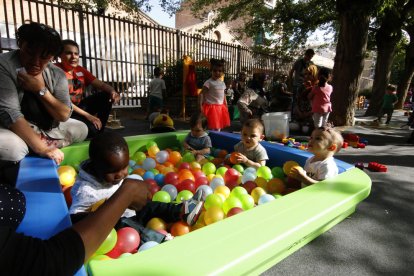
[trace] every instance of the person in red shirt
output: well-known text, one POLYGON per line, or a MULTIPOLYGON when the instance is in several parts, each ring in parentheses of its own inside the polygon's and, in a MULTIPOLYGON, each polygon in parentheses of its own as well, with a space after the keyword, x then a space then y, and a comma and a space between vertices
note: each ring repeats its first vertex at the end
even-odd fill
POLYGON ((69 92, 71 100, 73 104, 73 112, 72 117, 85 123, 88 127, 88 137, 91 138, 95 136, 100 132, 104 130, 106 124, 112 107, 112 103, 118 103, 120 99, 119 93, 111 86, 99 80, 86 69, 79 65, 79 46, 75 41, 67 39, 62 41, 63 45, 63 51, 60 56, 61 62, 54 64, 64 71, 68 80, 69 92), (99 92, 88 96, 85 95, 85 89, 90 85, 99 92))

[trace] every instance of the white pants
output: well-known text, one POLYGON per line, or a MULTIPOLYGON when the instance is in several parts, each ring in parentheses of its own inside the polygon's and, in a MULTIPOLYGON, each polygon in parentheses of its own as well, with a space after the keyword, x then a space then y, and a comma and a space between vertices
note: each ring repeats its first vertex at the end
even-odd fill
MULTIPOLYGON (((28 146, 20 137, 10 130, 0 126, 0 160, 17 162, 24 158, 29 152, 28 146)), ((70 137, 72 142, 80 142, 86 139, 88 133, 88 129, 86 125, 82 122, 74 119, 68 119, 67 121, 61 122, 57 128, 52 130, 62 133, 63 136, 70 137)))
POLYGON ((313 119, 315 128, 317 128, 321 127, 326 126, 330 112, 325 112, 327 113, 313 113, 312 117, 313 119))

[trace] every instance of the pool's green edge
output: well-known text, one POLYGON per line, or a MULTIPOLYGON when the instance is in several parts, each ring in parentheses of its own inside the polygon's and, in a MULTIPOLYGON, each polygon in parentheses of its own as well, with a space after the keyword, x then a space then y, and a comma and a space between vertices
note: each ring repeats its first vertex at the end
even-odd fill
MULTIPOLYGON (((355 211, 356 205, 368 196, 371 188, 371 180, 363 171, 353 168, 330 180, 326 180, 266 204, 190 233, 146 251, 122 259, 106 261, 92 261, 89 268, 93 275, 216 275, 256 275, 266 270, 297 250, 347 217, 355 211)), ((85 143, 73 146, 67 153, 71 153, 64 160, 68 164, 87 158, 85 143)), ((126 138, 130 146, 131 153, 145 146, 148 139, 153 139, 155 135, 143 135, 126 138)), ((184 132, 176 135, 157 135, 155 139, 161 148, 183 139, 184 132)))

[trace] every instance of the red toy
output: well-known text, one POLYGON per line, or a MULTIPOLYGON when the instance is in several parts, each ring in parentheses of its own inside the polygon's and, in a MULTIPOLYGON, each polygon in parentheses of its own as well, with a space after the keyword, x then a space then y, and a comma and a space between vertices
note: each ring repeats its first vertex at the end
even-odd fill
POLYGON ((368 167, 369 170, 377 172, 387 172, 387 167, 385 165, 374 162, 369 162, 368 167))

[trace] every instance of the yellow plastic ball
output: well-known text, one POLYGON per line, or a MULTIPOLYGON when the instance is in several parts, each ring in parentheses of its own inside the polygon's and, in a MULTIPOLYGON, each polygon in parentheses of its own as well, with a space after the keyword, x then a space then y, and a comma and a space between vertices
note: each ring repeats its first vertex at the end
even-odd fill
POLYGON ((76 177, 77 174, 75 169, 71 166, 67 165, 62 165, 64 166, 60 166, 57 171, 58 173, 60 184, 63 186, 71 186, 75 183, 76 177))
POLYGON ((266 192, 263 188, 257 187, 252 190, 251 195, 253 197, 255 204, 258 204, 258 201, 261 195, 266 194, 266 192))
POLYGON ((159 146, 154 145, 156 146, 151 146, 148 150, 148 155, 153 158, 155 158, 157 153, 161 150, 157 147, 159 146))
POLYGON ((284 171, 285 175, 288 175, 290 171, 293 166, 299 166, 299 164, 297 162, 293 161, 288 161, 284 163, 283 168, 283 173, 284 171))
POLYGON ((224 219, 225 217, 225 215, 223 211, 220 207, 214 206, 213 206, 207 210, 204 216, 204 221, 206 225, 209 225, 216 222, 224 219))
POLYGON ((231 191, 230 190, 228 187, 223 185, 224 186, 217 186, 215 190, 214 191, 215 194, 220 194, 224 195, 225 198, 227 198, 230 194, 231 191))

